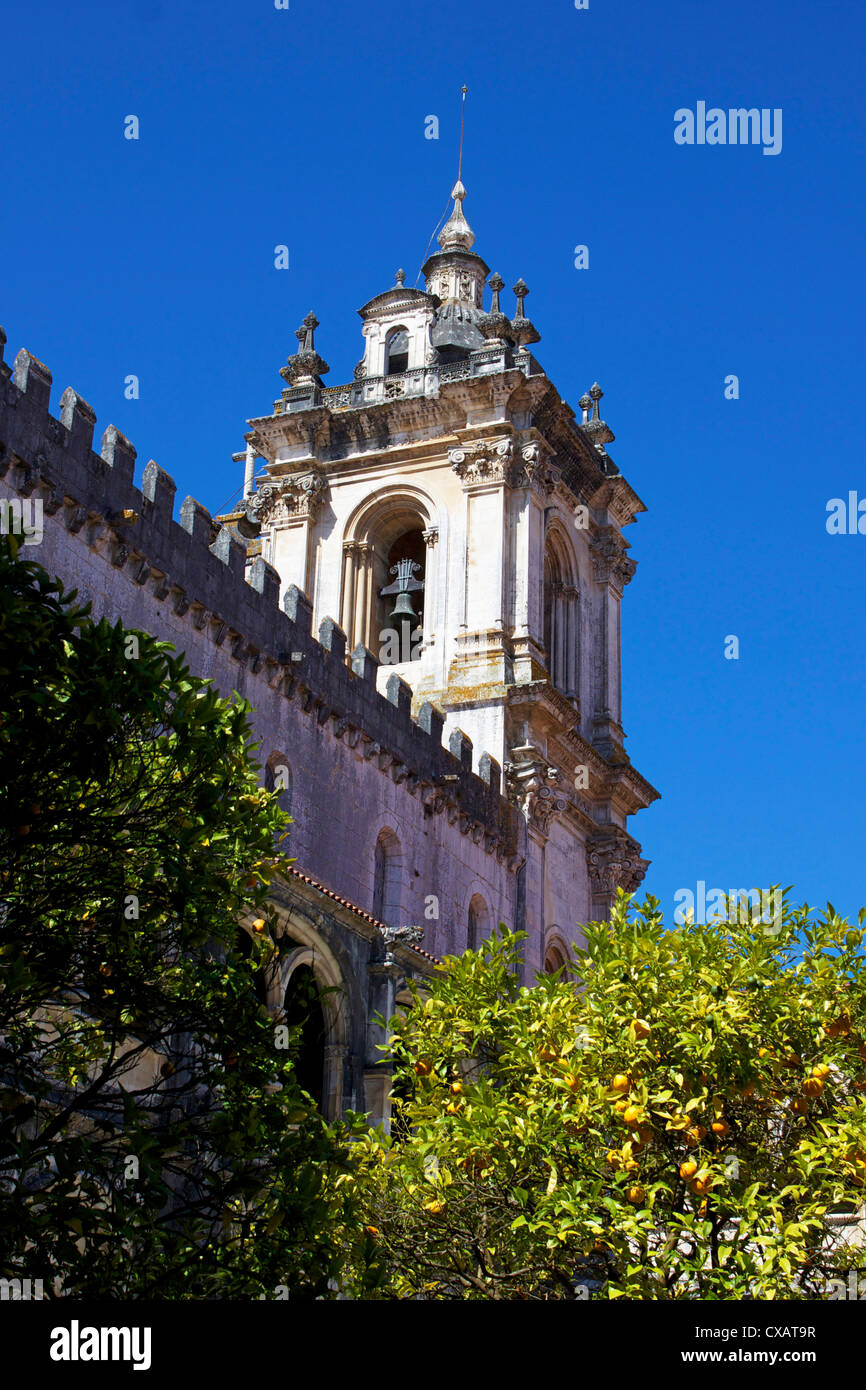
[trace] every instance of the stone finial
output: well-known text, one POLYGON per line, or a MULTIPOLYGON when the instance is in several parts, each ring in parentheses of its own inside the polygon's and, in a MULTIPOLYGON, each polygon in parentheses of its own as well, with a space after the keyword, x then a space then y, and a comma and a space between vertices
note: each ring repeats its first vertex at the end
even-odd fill
POLYGON ((312 310, 304 319, 301 326, 295 331, 299 346, 299 351, 288 358, 286 366, 281 369, 281 377, 294 385, 309 383, 321 384, 319 379, 330 371, 330 367, 315 349, 315 330, 320 324, 312 310))
POLYGON ((488 282, 492 295, 490 311, 479 320, 478 327, 482 334, 493 346, 512 341, 512 326, 510 321, 500 308, 499 295, 504 286, 504 281, 498 273, 493 273, 488 282))
POLYGON ((525 299, 530 292, 524 280, 520 277, 513 287, 517 302, 515 316, 511 323, 511 328, 514 339, 522 346, 540 341, 540 335, 530 320, 525 316, 524 303, 525 299))
POLYGON ((582 427, 593 437, 593 441, 598 447, 615 440, 615 436, 605 421, 601 420, 599 404, 604 394, 600 385, 596 381, 589 390, 580 400, 579 404, 583 412, 582 427))
POLYGON ((306 330, 306 334, 303 349, 304 353, 312 353, 314 350, 314 337, 315 329, 319 326, 319 322, 314 314, 311 310, 304 319, 302 327, 306 330))
POLYGON ((405 283, 405 272, 402 268, 397 270, 395 278, 395 287, 403 287, 405 283))

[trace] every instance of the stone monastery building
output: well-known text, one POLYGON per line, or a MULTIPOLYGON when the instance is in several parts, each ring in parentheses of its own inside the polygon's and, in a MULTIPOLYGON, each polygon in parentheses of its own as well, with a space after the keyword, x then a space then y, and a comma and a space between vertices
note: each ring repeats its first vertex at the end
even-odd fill
POLYGON ((280 372, 286 383, 271 412, 249 420, 242 504, 218 519, 188 496, 174 521, 175 481, 151 460, 134 487, 135 448, 110 424, 93 453, 94 411, 71 387, 61 396, 59 420, 49 414, 51 373, 26 349, 6 366, 0 329, 0 496, 43 507, 42 543, 26 551, 105 616, 173 642, 194 671, 251 701, 265 779, 293 815, 289 848, 296 861, 272 895, 291 943, 269 1002, 291 1008, 303 988, 329 986, 307 1025, 302 1079, 332 1117, 347 1105, 386 1119, 390 1079, 374 1014, 392 1015, 411 977, 424 979, 441 956, 476 944, 499 921, 526 931, 525 970, 558 969, 581 922, 605 918, 618 885, 635 891, 648 867, 626 821, 659 795, 627 758, 620 712, 620 605, 635 568, 623 531, 644 507, 605 449, 615 436, 601 418, 598 385, 581 398, 578 419, 530 350, 540 337, 525 313, 526 284, 518 280, 513 318, 499 305, 503 282, 476 252, 458 180, 452 211, 424 268, 425 290, 406 288, 403 275, 362 307, 364 351, 350 384, 326 387, 311 313, 298 331, 299 347, 280 372))

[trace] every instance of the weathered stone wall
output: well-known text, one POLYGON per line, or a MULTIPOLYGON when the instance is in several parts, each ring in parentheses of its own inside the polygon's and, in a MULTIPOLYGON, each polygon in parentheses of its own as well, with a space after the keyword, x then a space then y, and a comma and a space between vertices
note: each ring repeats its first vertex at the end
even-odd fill
POLYGON ((318 641, 311 635, 311 604, 293 587, 278 608, 279 579, 261 559, 254 561, 245 583, 243 550, 192 497, 185 500, 174 522, 175 482, 153 462, 144 467, 141 490, 133 486, 134 449, 112 426, 105 431, 100 455, 91 449, 95 415, 75 392, 64 392, 59 422, 49 414, 50 374, 37 360, 22 352, 11 375, 5 367, 0 406, 0 460, 4 494, 42 500, 45 536, 27 552, 93 604, 94 613, 172 641, 197 675, 209 677, 225 695, 235 689, 250 701, 263 764, 274 751, 284 755, 293 775, 291 852, 305 871, 368 912, 373 908, 374 847, 381 830, 392 830, 401 844, 403 865, 399 921, 425 925, 424 946, 434 954, 465 944, 466 916, 471 895, 481 892, 494 918, 514 922, 514 872, 520 852, 518 814, 500 793, 500 769, 492 759, 481 758, 481 777, 471 771, 471 747, 455 733, 450 750, 442 745, 442 716, 429 704, 412 720, 408 686, 392 676, 385 698, 376 689, 377 663, 368 652, 346 665, 344 633, 329 619, 322 621, 318 641))

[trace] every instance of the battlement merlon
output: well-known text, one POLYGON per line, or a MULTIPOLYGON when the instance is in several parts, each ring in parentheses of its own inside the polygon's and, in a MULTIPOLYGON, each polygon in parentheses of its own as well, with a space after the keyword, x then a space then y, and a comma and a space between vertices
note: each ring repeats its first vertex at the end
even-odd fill
POLYGON ((256 673, 263 668, 271 687, 281 686, 287 698, 299 687, 298 669, 319 723, 332 721, 337 738, 354 728, 366 748, 375 750, 380 766, 418 790, 431 812, 447 810, 467 833, 483 833, 488 851, 517 862, 518 813, 500 792, 501 773, 497 761, 483 753, 475 773, 468 764, 464 745, 456 753, 442 744, 444 715, 427 703, 412 720, 408 687, 394 676, 384 696, 375 689, 378 664, 370 652, 356 648, 347 664, 344 633, 331 617, 321 622, 318 641, 312 634, 312 604, 292 585, 278 608, 279 576, 260 557, 247 567, 244 546, 192 496, 181 502, 178 522, 172 518, 177 485, 152 459, 144 468, 140 490, 132 482, 137 450, 113 424, 103 432, 99 455, 92 448, 96 413, 72 387, 62 393, 60 419, 49 414, 52 374, 37 358, 22 348, 12 368, 3 360, 6 336, 0 327, 0 478, 11 492, 42 499, 46 515, 57 518, 88 547, 140 585, 148 585, 158 602, 170 599, 177 615, 189 615, 221 645, 226 642, 237 662, 256 673))

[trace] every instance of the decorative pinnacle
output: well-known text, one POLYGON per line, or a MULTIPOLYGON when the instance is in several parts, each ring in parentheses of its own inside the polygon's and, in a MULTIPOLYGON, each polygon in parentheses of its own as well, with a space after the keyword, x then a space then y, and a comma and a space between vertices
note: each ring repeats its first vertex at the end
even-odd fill
POLYGON ((589 420, 592 407, 592 398, 585 392, 579 400, 578 404, 583 413, 583 418, 582 423, 586 424, 589 420))
POLYGON ((499 295, 504 286, 504 282, 501 276, 495 271, 488 281, 488 284, 492 292, 492 299, 490 313, 492 315, 500 313, 499 295))
POLYGON ((524 308, 524 302, 529 290, 524 280, 520 278, 512 288, 517 300, 516 311, 512 324, 512 329, 515 340, 522 346, 540 341, 540 335, 531 322, 525 315, 524 308))
POLYGON ((314 352, 314 335, 315 329, 320 325, 314 313, 310 311, 303 321, 303 326, 307 330, 304 348, 305 352, 314 352))
POLYGON ((304 319, 301 326, 295 331, 299 344, 299 352, 289 358, 286 365, 281 371, 283 378, 293 383, 313 381, 330 370, 328 365, 315 350, 314 339, 315 329, 319 326, 319 322, 312 310, 304 319))
POLYGON ((463 213, 462 204, 467 191, 459 178, 453 188, 450 195, 454 200, 454 206, 450 217, 443 227, 438 238, 439 243, 443 250, 462 250, 469 251, 474 243, 475 237, 463 213))
POLYGON ((405 284, 405 272, 402 268, 397 270, 395 278, 395 285, 401 287, 405 284))

